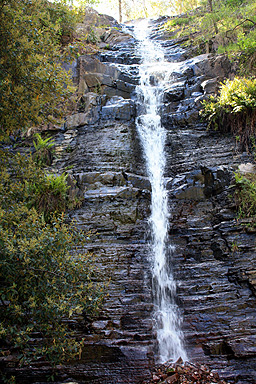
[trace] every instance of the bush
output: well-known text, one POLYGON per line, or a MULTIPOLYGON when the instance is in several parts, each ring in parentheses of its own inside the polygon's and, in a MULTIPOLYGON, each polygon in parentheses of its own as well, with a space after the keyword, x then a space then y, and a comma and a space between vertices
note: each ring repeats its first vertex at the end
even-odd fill
MULTIPOLYGON (((71 8, 66 4, 62 2, 51 2, 47 0, 42 0, 42 8, 46 13, 49 24, 50 22, 54 27, 57 41, 59 41, 63 46, 69 43, 73 40, 76 24, 76 23, 80 21, 82 15, 81 15, 75 9, 71 8)), ((48 21, 42 20, 42 27, 48 21)))
POLYGON ((235 173, 236 191, 235 198, 238 211, 238 218, 242 219, 247 218, 251 219, 251 225, 256 227, 256 174, 248 174, 244 176, 239 173, 235 173))
POLYGON ((68 187, 66 181, 68 175, 64 173, 60 175, 49 174, 47 175, 43 175, 42 179, 39 182, 38 180, 33 183, 27 183, 27 187, 30 198, 29 197, 28 206, 31 207, 35 207, 37 211, 43 215, 44 219, 49 223, 53 214, 58 214, 65 211, 67 204, 67 195, 68 187))
POLYGON ((165 24, 165 28, 174 32, 177 37, 182 36, 187 38, 186 44, 197 47, 202 54, 209 50, 220 53, 227 53, 231 59, 233 59, 239 63, 239 73, 243 75, 247 74, 251 75, 256 73, 256 64, 255 44, 256 24, 255 1, 247 0, 227 0, 219 2, 207 0, 200 2, 200 8, 191 7, 195 10, 189 13, 187 17, 180 17, 169 21, 165 24), (184 27, 177 28, 179 25, 184 27))
MULTIPOLYGON (((58 215, 52 215, 50 223, 46 223, 35 202, 28 185, 35 185, 38 180, 43 180, 44 176, 42 170, 36 168, 32 160, 18 154, 14 155, 1 152, 0 161, 0 250, 1 265, 0 272, 0 333, 2 350, 3 354, 16 353, 20 364, 25 364, 40 357, 53 363, 57 363, 74 357, 79 351, 80 343, 72 337, 72 333, 67 324, 62 318, 69 317, 74 313, 92 315, 98 311, 102 303, 104 285, 92 282, 95 278, 95 266, 92 254, 75 252, 75 247, 83 248, 87 240, 87 235, 80 232, 72 225, 66 224, 64 214, 58 215)), ((59 193, 65 193, 63 186, 64 176, 61 176, 58 183, 59 193)), ((47 180, 55 185, 54 178, 48 176, 47 180)))
POLYGON ((251 140, 256 135, 256 79, 236 78, 233 80, 226 80, 221 86, 219 95, 216 97, 211 97, 207 100, 203 101, 203 108, 201 115, 207 119, 209 123, 208 126, 215 129, 225 132, 233 132, 235 136, 239 137, 241 147, 249 150, 252 146, 251 140))
POLYGON ((174 18, 165 23, 165 29, 172 29, 173 27, 187 25, 190 23, 191 19, 192 18, 186 17, 176 17, 178 18, 174 18))

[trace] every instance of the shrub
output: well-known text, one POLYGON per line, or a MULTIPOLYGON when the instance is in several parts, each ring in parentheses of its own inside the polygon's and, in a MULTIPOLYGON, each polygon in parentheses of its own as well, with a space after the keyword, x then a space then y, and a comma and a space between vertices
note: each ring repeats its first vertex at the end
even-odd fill
POLYGON ((176 17, 178 18, 174 18, 165 23, 165 29, 172 29, 172 28, 177 26, 188 25, 190 23, 191 19, 192 18, 186 17, 176 17))
POLYGON ((236 190, 235 197, 236 203, 238 210, 238 218, 251 218, 251 225, 256 226, 256 174, 248 174, 244 176, 239 173, 235 173, 236 190))
MULTIPOLYGON (((34 207, 42 216, 46 222, 50 223, 52 215, 61 213, 65 211, 69 203, 67 194, 69 187, 66 182, 67 174, 63 173, 61 175, 47 174, 34 162, 34 157, 25 157, 19 154, 6 156, 8 155, 0 152, 1 161, 3 165, 2 173, 8 168, 6 183, 10 189, 10 194, 12 193, 11 190, 14 184, 16 186, 16 190, 14 194, 16 199, 20 199, 29 209, 34 207)), ((39 152, 42 148, 39 146, 39 152)))
POLYGON ((239 73, 243 75, 247 74, 251 75, 256 73, 256 68, 255 64, 256 60, 255 47, 256 21, 255 2, 250 0, 227 0, 219 2, 208 0, 200 2, 200 7, 195 9, 191 12, 185 17, 181 17, 170 20, 164 25, 166 29, 173 32, 177 37, 181 36, 185 36, 187 40, 184 44, 192 46, 197 46, 201 53, 205 53, 205 51, 218 51, 218 53, 226 53, 239 64, 239 73), (182 26, 180 29, 176 26, 182 26))
POLYGON ((29 207, 35 207, 38 212, 42 214, 44 218, 47 222, 51 221, 51 215, 60 213, 64 212, 67 206, 67 192, 69 187, 66 182, 67 174, 64 173, 60 175, 49 174, 47 175, 43 175, 41 179, 36 181, 32 184, 33 183, 26 183, 29 195, 29 199, 28 204, 29 207))
POLYGON ((202 116, 208 119, 208 126, 215 129, 218 129, 224 132, 232 131, 239 138, 241 146, 247 150, 251 148, 251 139, 255 136, 256 130, 256 79, 236 78, 233 80, 226 80, 221 86, 219 95, 216 97, 211 97, 207 100, 203 101, 203 109, 201 113, 202 116))
POLYGON ((81 21, 81 16, 74 7, 70 7, 64 2, 51 2, 47 0, 42 0, 41 6, 41 10, 44 10, 45 14, 44 16, 44 20, 41 20, 42 26, 43 28, 45 25, 45 23, 54 25, 54 28, 53 30, 56 35, 56 39, 63 45, 67 44, 73 40, 76 24, 77 22, 81 21))
MULTIPOLYGON (((44 176, 42 170, 37 168, 31 158, 0 152, 0 159, 0 316, 1 320, 0 329, 1 346, 3 355, 16 352, 20 364, 25 364, 40 357, 53 363, 57 363, 75 356, 79 351, 80 345, 79 340, 75 340, 71 331, 63 317, 69 318, 74 313, 92 315, 98 311, 102 303, 103 297, 103 284, 97 284, 93 282, 96 273, 93 255, 75 251, 75 247, 82 249, 87 240, 87 235, 80 232, 72 225, 66 224, 64 214, 52 216, 50 224, 46 223, 31 195, 29 184, 36 185, 36 180, 43 180, 44 176)), ((60 176, 57 183, 59 192, 64 194, 66 190, 63 186, 64 176, 60 176)), ((55 178, 47 176, 48 182, 56 187, 55 178)))

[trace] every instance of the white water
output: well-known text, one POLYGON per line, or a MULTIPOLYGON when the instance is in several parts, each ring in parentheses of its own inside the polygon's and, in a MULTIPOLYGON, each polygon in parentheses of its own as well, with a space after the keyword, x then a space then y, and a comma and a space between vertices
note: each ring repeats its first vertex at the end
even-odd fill
POLYGON ((170 78, 170 74, 173 69, 173 65, 164 61, 164 54, 161 48, 149 39, 147 25, 143 21, 134 31, 136 37, 139 41, 138 53, 142 58, 142 63, 140 66, 140 84, 137 88, 137 92, 139 104, 138 109, 142 110, 141 114, 137 119, 137 127, 143 147, 147 168, 148 176, 150 180, 152 189, 150 222, 152 238, 150 246, 151 250, 154 300, 155 312, 154 310, 155 327, 157 335, 159 361, 163 362, 170 359, 175 361, 180 357, 184 360, 188 360, 183 345, 183 335, 180 328, 180 318, 177 305, 175 304, 176 288, 176 284, 171 273, 170 262, 171 256, 174 252, 174 248, 167 244, 168 226, 168 209, 167 192, 165 188, 164 177, 164 171, 166 162, 164 149, 166 137, 165 129, 162 127, 159 113, 159 109, 162 102, 163 87, 170 78), (152 77, 157 80, 157 85, 152 85, 152 77))

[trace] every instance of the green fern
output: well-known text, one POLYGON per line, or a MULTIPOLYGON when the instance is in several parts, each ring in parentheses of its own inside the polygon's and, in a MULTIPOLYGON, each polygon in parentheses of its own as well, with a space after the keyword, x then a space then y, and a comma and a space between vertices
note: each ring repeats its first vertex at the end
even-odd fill
POLYGON ((249 79, 236 77, 234 80, 227 80, 221 84, 219 96, 215 97, 211 96, 208 100, 204 100, 202 104, 203 108, 201 112, 201 115, 208 120, 208 127, 221 130, 220 131, 226 132, 230 131, 240 138, 240 143, 242 148, 248 150, 252 149, 252 140, 256 135, 256 78, 249 79))
POLYGON ((43 166, 44 165, 52 165, 53 155, 54 140, 50 138, 47 138, 43 139, 42 136, 38 133, 35 134, 36 141, 33 141, 34 149, 35 147, 35 152, 33 156, 34 161, 39 165, 43 166))
POLYGON ((43 139, 41 135, 38 132, 37 134, 36 132, 35 137, 37 141, 38 142, 33 141, 33 144, 36 151, 38 151, 45 148, 52 148, 54 146, 54 142, 53 139, 49 138, 43 139))

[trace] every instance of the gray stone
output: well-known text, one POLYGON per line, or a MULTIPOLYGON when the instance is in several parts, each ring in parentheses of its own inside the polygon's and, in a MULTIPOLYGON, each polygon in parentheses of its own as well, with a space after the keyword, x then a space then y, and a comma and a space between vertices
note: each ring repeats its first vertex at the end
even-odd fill
POLYGON ((244 175, 252 173, 250 174, 252 174, 256 173, 256 168, 255 164, 249 163, 245 163, 247 164, 240 164, 238 168, 239 172, 244 175))
POLYGON ((204 92, 204 94, 217 94, 218 88, 218 78, 212 78, 214 79, 205 80, 201 85, 204 92))
POLYGON ((101 111, 102 119, 105 120, 125 120, 130 121, 135 115, 135 108, 134 103, 130 100, 126 100, 119 96, 114 96, 107 102, 105 106, 102 107, 102 113, 101 111))
POLYGON ((183 99, 184 95, 185 86, 185 82, 179 82, 173 84, 166 89, 164 91, 164 95, 163 102, 169 102, 178 101, 182 99, 183 99))
POLYGON ((105 32, 102 36, 102 40, 108 47, 112 47, 122 42, 126 42, 131 39, 132 39, 132 36, 130 34, 122 32, 122 30, 110 29, 110 30, 105 32))

